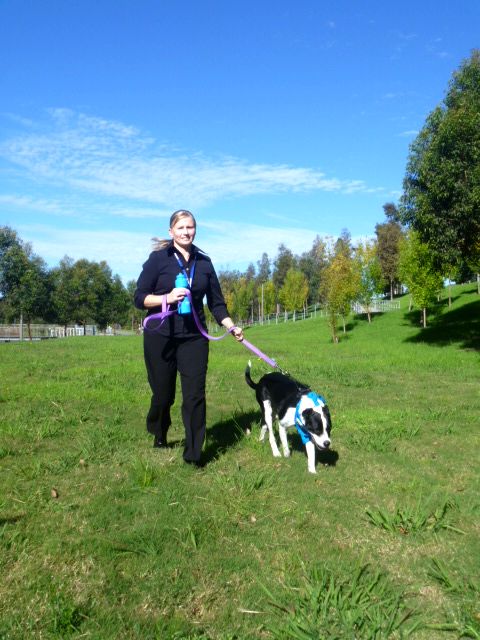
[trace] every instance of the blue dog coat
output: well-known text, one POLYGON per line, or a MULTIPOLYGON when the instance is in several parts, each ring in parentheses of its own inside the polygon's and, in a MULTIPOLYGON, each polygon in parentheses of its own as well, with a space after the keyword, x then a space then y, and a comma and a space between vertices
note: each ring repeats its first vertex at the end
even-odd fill
MULTIPOLYGON (((302 399, 298 403, 296 407, 295 418, 295 425, 302 441, 303 445, 305 445, 312 440, 307 430, 304 429, 304 423, 302 417, 300 413, 300 407, 302 403, 302 399)), ((314 406, 326 405, 325 399, 321 396, 313 392, 309 392, 306 396, 308 398, 312 401, 314 406)))

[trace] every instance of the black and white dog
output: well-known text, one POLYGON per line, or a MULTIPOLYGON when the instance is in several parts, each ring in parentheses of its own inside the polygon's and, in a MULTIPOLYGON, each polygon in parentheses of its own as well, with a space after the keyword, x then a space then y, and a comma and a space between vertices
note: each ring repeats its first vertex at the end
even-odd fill
POLYGON ((263 441, 268 430, 272 452, 275 457, 281 457, 273 429, 273 420, 278 417, 279 433, 284 456, 290 456, 290 451, 287 439, 286 429, 295 425, 306 449, 309 473, 316 473, 315 464, 315 446, 320 450, 327 450, 330 445, 331 418, 325 399, 311 391, 309 387, 281 373, 275 372, 266 374, 256 384, 250 377, 251 364, 250 360, 245 371, 245 378, 247 383, 256 393, 256 397, 262 413, 262 423, 260 440, 263 441))

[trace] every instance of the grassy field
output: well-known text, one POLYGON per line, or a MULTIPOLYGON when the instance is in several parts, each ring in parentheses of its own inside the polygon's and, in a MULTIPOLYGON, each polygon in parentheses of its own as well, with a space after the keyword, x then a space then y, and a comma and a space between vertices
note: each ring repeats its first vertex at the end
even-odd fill
MULTIPOLYGON (((242 378, 250 352, 230 339, 211 345, 208 385, 208 432, 204 468, 196 469, 182 463, 182 429, 179 408, 175 406, 170 449, 155 451, 143 425, 149 401, 140 337, 93 337, 0 345, 0 639, 32 638, 159 639, 194 640, 295 639, 480 638, 480 495, 479 488, 480 344, 480 301, 472 286, 455 287, 452 309, 442 302, 426 331, 419 328, 419 312, 408 313, 405 299, 400 310, 375 317, 371 325, 361 318, 351 318, 347 333, 338 345, 331 344, 325 318, 249 329, 246 338, 328 399, 332 415, 332 451, 319 460, 316 477, 308 474, 298 435, 291 433, 292 458, 273 459, 269 445, 258 443, 259 415, 253 394, 242 378)), ((256 359, 251 376, 256 379, 269 368, 256 359)))

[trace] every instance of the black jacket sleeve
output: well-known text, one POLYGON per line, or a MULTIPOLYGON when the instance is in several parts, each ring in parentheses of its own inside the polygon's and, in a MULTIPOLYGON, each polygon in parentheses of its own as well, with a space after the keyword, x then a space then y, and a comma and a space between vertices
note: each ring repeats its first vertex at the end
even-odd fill
POLYGON ((152 294, 161 295, 168 292, 168 289, 163 290, 159 290, 158 285, 158 279, 160 268, 161 251, 153 251, 143 266, 142 271, 137 281, 137 287, 134 294, 134 304, 136 308, 144 310, 144 301, 147 295, 152 294))

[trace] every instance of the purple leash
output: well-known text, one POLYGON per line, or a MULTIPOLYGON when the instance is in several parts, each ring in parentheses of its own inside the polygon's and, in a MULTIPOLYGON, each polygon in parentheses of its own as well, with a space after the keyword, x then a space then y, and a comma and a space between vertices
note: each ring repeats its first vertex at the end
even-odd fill
MULTIPOLYGON (((232 332, 235 327, 233 327, 220 336, 216 337, 209 335, 204 329, 194 307, 192 300, 191 292, 189 290, 186 294, 191 304, 191 308, 194 320, 197 327, 202 336, 211 341, 217 341, 222 339, 232 332)), ((166 293, 162 297, 162 311, 146 317, 143 322, 144 329, 148 330, 147 324, 152 320, 160 320, 160 326, 166 319, 166 318, 176 313, 176 309, 172 311, 166 301, 166 293)), ((245 339, 240 342, 247 348, 273 368, 277 368, 278 366, 275 360, 270 358, 256 347, 245 339)))

